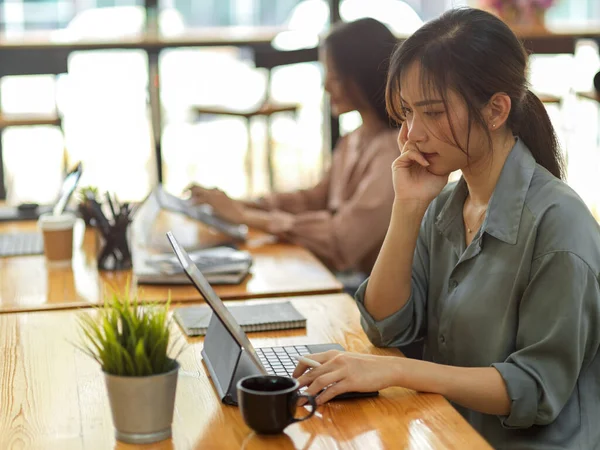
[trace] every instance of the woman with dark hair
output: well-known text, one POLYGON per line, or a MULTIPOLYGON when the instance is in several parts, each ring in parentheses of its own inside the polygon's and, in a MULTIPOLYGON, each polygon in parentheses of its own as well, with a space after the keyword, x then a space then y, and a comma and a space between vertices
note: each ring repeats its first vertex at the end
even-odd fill
POLYGON ((217 215, 234 223, 241 223, 276 234, 282 238, 305 246, 335 271, 355 270, 366 274, 370 273, 384 238, 389 221, 394 195, 391 177, 385 176, 397 155, 396 130, 386 111, 385 88, 389 58, 397 41, 387 27, 374 19, 363 19, 350 23, 345 23, 335 26, 325 40, 322 49, 322 58, 326 69, 325 88, 329 94, 332 113, 337 115, 356 110, 361 114, 362 124, 357 130, 341 138, 334 151, 332 165, 321 181, 313 188, 295 192, 274 194, 251 203, 234 200, 219 190, 193 186, 190 190, 195 202, 211 204, 217 215))
POLYGON ((345 391, 369 391, 394 385, 444 395, 494 447, 506 449, 593 449, 600 444, 600 360, 598 353, 600 342, 600 228, 583 202, 563 181, 563 164, 552 125, 542 104, 528 88, 526 78, 527 55, 521 43, 503 22, 491 14, 476 9, 457 9, 426 24, 405 41, 392 55, 386 94, 389 112, 403 122, 398 140, 401 153, 392 165, 395 199, 389 229, 370 278, 358 290, 356 298, 365 331, 376 346, 403 346, 423 337, 425 341, 424 360, 331 352, 310 356, 322 365, 304 374, 307 367, 301 363, 294 374, 313 396, 326 388, 318 398, 320 404, 345 391), (456 183, 447 184, 449 173, 461 169, 463 177, 456 183))

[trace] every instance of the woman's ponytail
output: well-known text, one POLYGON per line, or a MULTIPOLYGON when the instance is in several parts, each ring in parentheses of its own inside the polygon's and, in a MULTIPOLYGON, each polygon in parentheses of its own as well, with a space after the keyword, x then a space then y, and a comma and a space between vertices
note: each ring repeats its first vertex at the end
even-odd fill
POLYGON ((520 105, 516 105, 513 116, 510 121, 510 126, 514 134, 518 136, 530 150, 537 163, 542 166, 559 179, 565 178, 565 164, 558 143, 555 131, 545 108, 541 100, 528 88, 520 105))

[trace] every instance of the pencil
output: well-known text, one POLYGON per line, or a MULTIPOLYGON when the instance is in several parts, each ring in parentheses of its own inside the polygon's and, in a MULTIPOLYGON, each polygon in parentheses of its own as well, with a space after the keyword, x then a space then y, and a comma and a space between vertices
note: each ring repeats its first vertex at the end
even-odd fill
POLYGON ((117 214, 110 196, 109 192, 107 192, 106 191, 105 196, 108 202, 113 218, 116 223, 117 220, 117 214))
POLYGON ((301 362, 305 364, 310 367, 315 368, 320 366, 322 365, 318 362, 303 356, 289 355, 291 356, 299 362, 301 362))

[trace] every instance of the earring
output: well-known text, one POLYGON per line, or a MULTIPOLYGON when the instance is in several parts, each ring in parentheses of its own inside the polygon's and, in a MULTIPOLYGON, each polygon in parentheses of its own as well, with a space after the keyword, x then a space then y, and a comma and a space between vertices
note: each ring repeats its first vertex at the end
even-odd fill
POLYGON ((492 124, 492 128, 495 128, 496 126, 496 124, 492 124))

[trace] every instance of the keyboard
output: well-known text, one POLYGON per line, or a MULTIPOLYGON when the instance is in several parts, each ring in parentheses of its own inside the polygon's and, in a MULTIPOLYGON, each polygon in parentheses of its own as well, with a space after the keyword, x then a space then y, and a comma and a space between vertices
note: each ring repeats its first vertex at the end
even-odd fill
POLYGON ((31 255, 43 254, 43 241, 42 234, 38 232, 14 232, 12 233, 0 233, 0 257, 5 257, 31 255))
POLYGON ((299 345, 297 346, 276 347, 262 348, 256 348, 256 351, 262 364, 269 374, 273 375, 286 376, 291 377, 298 362, 291 356, 302 356, 310 354, 309 349, 305 346, 299 345))

